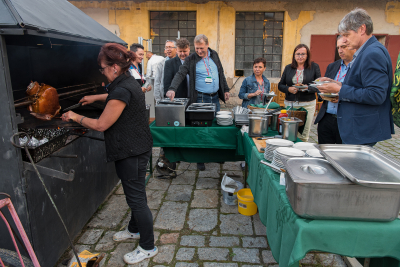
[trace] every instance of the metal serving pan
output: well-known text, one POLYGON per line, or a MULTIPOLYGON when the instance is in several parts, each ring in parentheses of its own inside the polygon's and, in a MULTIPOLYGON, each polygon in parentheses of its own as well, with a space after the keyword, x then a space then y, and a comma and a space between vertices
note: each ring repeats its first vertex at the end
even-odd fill
POLYGON ((369 146, 358 145, 332 144, 328 144, 326 145, 315 145, 320 151, 323 156, 342 174, 353 182, 364 186, 385 189, 391 189, 400 190, 400 162, 380 152, 369 146))
POLYGON ((341 175, 327 160, 319 158, 294 158, 280 157, 286 169, 285 177, 286 185, 286 192, 291 206, 295 213, 301 217, 312 219, 326 219, 349 220, 374 221, 391 221, 397 218, 400 210, 400 191, 394 190, 384 190, 377 188, 372 188, 363 186, 353 183, 341 175))

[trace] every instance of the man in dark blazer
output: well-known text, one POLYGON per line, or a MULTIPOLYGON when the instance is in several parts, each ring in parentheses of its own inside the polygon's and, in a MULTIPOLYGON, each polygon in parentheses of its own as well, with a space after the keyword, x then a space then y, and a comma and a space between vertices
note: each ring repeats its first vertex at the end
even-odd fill
MULTIPOLYGON (((338 97, 335 98, 321 97, 324 101, 316 118, 314 124, 318 124, 318 144, 342 144, 342 142, 338 128, 337 117, 338 97)), ((349 49, 347 44, 344 43, 342 35, 337 38, 337 48, 340 59, 328 65, 325 76, 340 82, 343 82, 346 76, 349 69, 349 64, 352 60, 355 50, 349 49)))
MULTIPOLYGON (((173 79, 175 75, 179 70, 180 67, 183 63, 186 57, 188 57, 190 53, 190 44, 188 40, 184 38, 180 38, 176 43, 177 47, 177 56, 165 62, 164 71, 164 90, 169 88, 173 79)), ((178 86, 175 96, 177 98, 187 98, 189 94, 188 93, 189 75, 187 75, 183 82, 178 86)), ((164 97, 166 97, 166 90, 164 91, 164 97)))
POLYGON ((339 103, 337 116, 339 130, 343 143, 348 144, 360 144, 373 146, 378 142, 384 140, 389 139, 394 132, 393 119, 391 111, 390 93, 392 84, 392 63, 387 49, 372 35, 373 25, 371 18, 365 10, 357 8, 346 15, 339 24, 338 31, 343 37, 343 41, 348 45, 350 49, 357 49, 355 53, 348 72, 343 83, 338 82, 328 83, 317 87, 321 92, 328 93, 339 93, 339 103))

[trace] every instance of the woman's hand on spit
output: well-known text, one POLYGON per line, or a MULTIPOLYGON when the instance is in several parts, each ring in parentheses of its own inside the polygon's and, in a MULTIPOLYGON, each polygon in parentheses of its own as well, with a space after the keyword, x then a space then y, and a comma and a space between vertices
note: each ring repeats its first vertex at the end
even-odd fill
POLYGON ((76 121, 76 119, 78 115, 79 114, 77 114, 72 111, 69 111, 63 114, 62 115, 61 117, 63 121, 68 121, 73 120, 71 121, 76 121))
POLYGON ((289 87, 288 91, 293 94, 296 94, 298 91, 299 90, 295 87, 289 87))
POLYGON ((82 103, 83 106, 89 104, 90 104, 98 100, 98 95, 88 95, 86 96, 85 96, 78 102, 82 103))

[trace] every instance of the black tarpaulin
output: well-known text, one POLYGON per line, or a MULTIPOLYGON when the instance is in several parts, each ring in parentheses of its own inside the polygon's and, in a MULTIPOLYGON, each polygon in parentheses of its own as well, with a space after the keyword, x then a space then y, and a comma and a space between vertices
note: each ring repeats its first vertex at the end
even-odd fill
POLYGON ((80 10, 66 0, 0 0, 0 28, 13 28, 32 29, 44 36, 47 33, 54 35, 58 35, 63 39, 68 39, 68 37, 81 38, 87 39, 87 41, 104 43, 107 42, 114 42, 122 44, 126 44, 125 42, 80 10))

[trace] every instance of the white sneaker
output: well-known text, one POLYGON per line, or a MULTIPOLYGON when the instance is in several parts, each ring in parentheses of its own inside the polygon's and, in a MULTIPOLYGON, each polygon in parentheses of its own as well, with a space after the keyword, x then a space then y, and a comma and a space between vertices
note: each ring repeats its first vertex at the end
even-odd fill
POLYGON ((116 241, 120 241, 128 239, 139 239, 140 237, 140 233, 130 233, 127 226, 127 228, 125 230, 118 232, 113 235, 113 240, 116 241))
POLYGON ((154 256, 158 254, 158 247, 157 249, 156 245, 152 251, 150 251, 145 250, 139 246, 135 249, 135 250, 131 252, 124 255, 124 259, 125 263, 130 264, 134 264, 142 261, 148 258, 154 257, 154 256))

